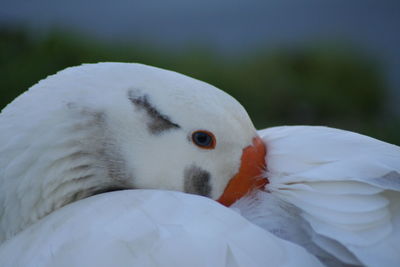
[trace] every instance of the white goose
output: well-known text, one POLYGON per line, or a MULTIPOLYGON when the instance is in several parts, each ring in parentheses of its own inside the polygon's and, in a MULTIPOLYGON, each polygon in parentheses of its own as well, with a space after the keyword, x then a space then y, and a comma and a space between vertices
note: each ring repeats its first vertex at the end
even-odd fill
POLYGON ((266 189, 241 198, 252 189, 263 186, 267 182, 259 177, 264 163, 265 149, 244 109, 234 99, 212 86, 176 73, 137 64, 102 63, 67 69, 37 84, 2 111, 0 118, 0 240, 6 241, 0 246, 0 265, 33 266, 70 266, 79 263, 111 265, 158 266, 187 266, 190 260, 201 266, 248 266, 253 259, 252 266, 289 266, 304 262, 305 266, 319 265, 318 261, 300 247, 272 236, 210 200, 179 193, 131 190, 103 194, 99 193, 122 189, 145 188, 168 189, 209 196, 228 206, 240 198, 232 207, 250 220, 278 236, 303 246, 327 265, 354 264, 395 266, 399 261, 398 255, 399 213, 398 209, 400 154, 398 147, 355 134, 326 128, 300 127, 273 128, 260 132, 268 148, 266 176, 269 182, 266 189), (176 225, 187 226, 183 236, 173 234, 176 225), (210 246, 207 231, 215 233, 215 246, 210 246), (117 243, 129 243, 129 250, 120 251, 117 243), (106 223, 110 239, 102 238, 106 223), (203 229, 196 221, 201 217, 205 221, 203 229), (23 246, 26 253, 22 255, 15 250, 23 246), (204 253, 213 255, 208 261, 204 259, 204 253), (141 235, 148 230, 150 241, 141 235), (220 214, 217 220, 207 214, 220 214), (227 225, 227 230, 221 229, 221 221, 227 225), (155 225, 152 229, 145 228, 151 222, 155 225), (177 211, 168 204, 182 207, 177 211), (364 155, 365 151, 373 152, 373 156, 364 155), (223 238, 227 232, 233 239, 223 238), (108 245, 96 246, 106 240, 108 245), (163 217, 175 211, 176 215, 163 217), (134 225, 138 227, 126 234, 134 225), (77 233, 70 229, 83 229, 77 233), (124 239, 125 234, 133 238, 124 239))

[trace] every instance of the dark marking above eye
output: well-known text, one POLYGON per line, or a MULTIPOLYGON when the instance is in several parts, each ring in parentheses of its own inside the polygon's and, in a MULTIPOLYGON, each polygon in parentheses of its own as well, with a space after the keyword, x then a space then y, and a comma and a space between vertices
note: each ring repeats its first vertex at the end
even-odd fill
POLYGON ((145 111, 148 117, 147 126, 150 133, 155 134, 159 134, 165 131, 173 129, 177 129, 181 128, 179 125, 171 121, 169 117, 161 113, 150 103, 149 98, 146 94, 138 96, 134 90, 130 90, 128 93, 128 99, 134 104, 137 109, 145 111))
POLYGON ((190 165, 192 166, 188 167, 184 170, 184 192, 189 193, 205 196, 209 197, 211 193, 211 189, 212 189, 210 184, 211 176, 209 172, 195 165, 190 165))

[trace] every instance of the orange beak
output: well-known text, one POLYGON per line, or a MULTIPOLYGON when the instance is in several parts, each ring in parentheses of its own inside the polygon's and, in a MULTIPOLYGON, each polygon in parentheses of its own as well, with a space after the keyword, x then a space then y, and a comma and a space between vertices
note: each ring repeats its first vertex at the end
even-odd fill
POLYGON ((245 148, 244 148, 241 159, 241 165, 237 174, 230 180, 221 197, 217 201, 226 206, 230 206, 236 201, 252 191, 264 187, 268 182, 268 180, 262 176, 265 171, 266 167, 265 160, 266 152, 266 148, 261 138, 257 136, 253 138, 253 144, 245 148))

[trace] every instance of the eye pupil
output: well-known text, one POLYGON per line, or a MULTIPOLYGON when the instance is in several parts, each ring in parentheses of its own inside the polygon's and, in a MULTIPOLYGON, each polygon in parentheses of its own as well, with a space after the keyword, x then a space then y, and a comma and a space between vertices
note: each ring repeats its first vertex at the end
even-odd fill
POLYGON ((215 147, 215 139, 212 133, 210 133, 206 131, 197 131, 192 134, 192 139, 195 144, 200 147, 210 149, 215 147))
POLYGON ((196 133, 195 138, 197 143, 204 146, 208 146, 211 142, 211 137, 208 135, 204 133, 198 132, 200 133, 196 133))

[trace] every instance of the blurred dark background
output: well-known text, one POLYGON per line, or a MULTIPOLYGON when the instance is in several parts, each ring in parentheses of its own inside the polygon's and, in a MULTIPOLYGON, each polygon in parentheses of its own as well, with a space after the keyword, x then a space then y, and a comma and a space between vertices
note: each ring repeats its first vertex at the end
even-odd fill
POLYGON ((85 63, 105 61, 139 62, 177 71, 210 83, 226 91, 238 99, 246 108, 258 128, 280 125, 302 124, 325 125, 356 131, 399 145, 400 135, 400 1, 346 0, 321 1, 317 0, 209 0, 197 1, 175 0, 164 1, 148 0, 81 1, 77 0, 62 1, 48 0, 0 0, 0 109, 39 80, 66 67, 85 63))

